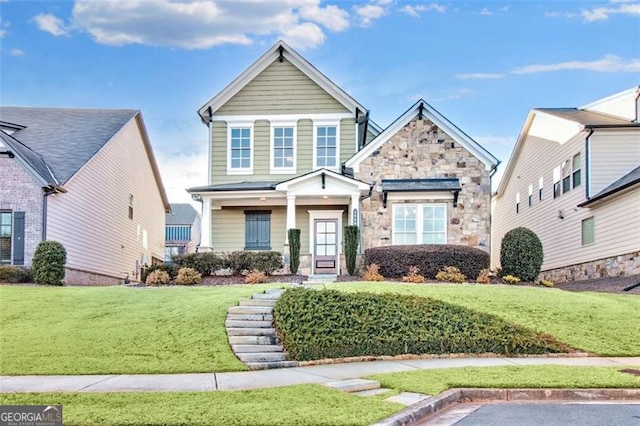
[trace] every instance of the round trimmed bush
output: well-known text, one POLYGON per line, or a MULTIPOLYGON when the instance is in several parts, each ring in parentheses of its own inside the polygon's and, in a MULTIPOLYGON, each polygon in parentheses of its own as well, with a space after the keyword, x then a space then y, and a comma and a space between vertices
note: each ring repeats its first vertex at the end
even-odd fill
POLYGON ((177 275, 176 280, 175 279, 177 285, 197 285, 201 284, 202 280, 202 276, 199 272, 192 268, 180 268, 177 275))
POLYGON ((34 254, 32 262, 32 269, 34 281, 38 284, 45 285, 55 285, 59 286, 63 285, 63 281, 65 274, 66 254, 66 250, 62 244, 56 241, 49 240, 39 243, 34 254))
POLYGON ((510 275, 517 277, 524 281, 534 282, 540 272, 544 257, 542 243, 536 234, 528 228, 523 227, 519 227, 511 230, 504 235, 501 244, 500 259, 503 276, 510 275))
POLYGON ((170 281, 170 275, 165 271, 160 269, 156 269, 149 274, 146 278, 145 283, 147 285, 168 285, 170 281))

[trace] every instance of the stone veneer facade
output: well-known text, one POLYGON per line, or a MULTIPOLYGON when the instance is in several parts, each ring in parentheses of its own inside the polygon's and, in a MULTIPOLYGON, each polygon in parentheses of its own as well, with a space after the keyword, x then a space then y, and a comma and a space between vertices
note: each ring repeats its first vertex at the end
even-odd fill
POLYGON ((640 274, 640 251, 606 258, 550 270, 542 271, 538 278, 541 279, 547 279, 555 282, 576 281, 619 276, 626 276, 640 274))
MULTIPOLYGON (((17 159, 5 156, 0 156, 0 199, 0 211, 25 212, 25 218, 24 265, 30 265, 37 245, 42 241, 43 211, 43 191, 41 186, 33 176, 19 163, 17 159)), ((13 240, 12 242, 12 259, 13 257, 13 240)))
POLYGON ((447 134, 428 119, 415 118, 359 165, 359 171, 355 174, 355 178, 373 185, 372 195, 361 203, 361 229, 364 248, 392 245, 392 204, 397 203, 446 203, 448 224, 447 235, 447 243, 465 245, 489 251, 490 227, 490 173, 483 163, 456 142, 447 134), (458 178, 461 186, 457 207, 453 208, 453 200, 423 200, 412 198, 404 200, 388 200, 387 207, 383 207, 382 179, 418 179, 420 178, 458 178))

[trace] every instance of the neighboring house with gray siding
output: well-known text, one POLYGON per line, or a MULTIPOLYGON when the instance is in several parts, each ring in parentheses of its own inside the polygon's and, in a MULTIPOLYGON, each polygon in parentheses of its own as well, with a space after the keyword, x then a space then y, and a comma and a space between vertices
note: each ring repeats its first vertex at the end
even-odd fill
POLYGON ((65 282, 75 284, 101 284, 120 283, 127 273, 135 279, 141 265, 162 261, 164 244, 164 219, 169 206, 140 110, 122 110, 11 107, 0 107, 0 260, 1 264, 30 265, 37 244, 44 240, 57 240, 67 249, 67 268, 65 282))
POLYGON ((196 252, 200 244, 201 222, 200 214, 196 210, 191 204, 183 203, 171 203, 171 212, 166 214, 165 221, 165 262, 171 261, 171 256, 179 254, 192 253, 196 252))
POLYGON ((639 106, 640 88, 637 86, 579 108, 538 108, 530 111, 493 200, 492 259, 493 266, 499 266, 501 241, 504 234, 515 227, 524 226, 534 231, 542 241, 544 257, 541 276, 557 281, 589 279, 608 276, 640 274, 640 137, 639 106))
POLYGON ((369 111, 283 42, 278 42, 222 91, 200 108, 199 116, 209 129, 209 185, 188 189, 193 197, 203 203, 201 249, 223 252, 237 250, 275 250, 288 253, 287 229, 301 229, 301 272, 314 273, 341 273, 342 231, 347 224, 361 227, 363 248, 392 244, 441 243, 463 244, 489 250, 490 218, 490 175, 499 161, 424 101, 420 100, 385 130, 369 120, 369 111))

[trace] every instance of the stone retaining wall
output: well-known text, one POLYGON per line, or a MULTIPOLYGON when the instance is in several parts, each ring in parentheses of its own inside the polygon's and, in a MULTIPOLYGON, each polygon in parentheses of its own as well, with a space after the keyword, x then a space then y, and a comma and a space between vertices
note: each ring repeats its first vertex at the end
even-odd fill
POLYGON ((540 272, 539 279, 547 279, 556 282, 577 281, 619 276, 624 276, 640 274, 640 251, 631 253, 610 257, 593 261, 540 272))

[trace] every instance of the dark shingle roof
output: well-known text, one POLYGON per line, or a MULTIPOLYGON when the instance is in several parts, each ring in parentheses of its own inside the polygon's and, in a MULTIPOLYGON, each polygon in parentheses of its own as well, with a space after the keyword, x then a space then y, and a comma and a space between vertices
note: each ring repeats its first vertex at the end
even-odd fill
POLYGON ((171 213, 166 214, 166 225, 192 225, 196 219, 198 213, 192 205, 188 204, 183 204, 171 203, 171 213))
POLYGON ((630 172, 608 186, 595 195, 585 202, 581 203, 578 207, 583 207, 588 205, 592 203, 603 199, 607 197, 625 189, 633 185, 640 183, 640 165, 630 172))
POLYGON ((457 191, 461 190, 460 184, 458 178, 427 178, 423 179, 382 179, 382 192, 413 192, 446 191, 457 191))
POLYGON ((587 127, 636 127, 640 126, 640 123, 626 120, 606 115, 591 111, 574 108, 537 108, 536 110, 581 124, 587 127))
POLYGON ((269 190, 273 190, 280 181, 256 181, 248 182, 241 182, 209 185, 207 186, 193 187, 186 190, 189 192, 213 192, 232 191, 269 190))
POLYGON ((0 139, 6 147, 5 149, 0 149, 1 152, 7 150, 19 156, 43 181, 43 185, 50 186, 54 186, 58 184, 54 176, 42 157, 42 156, 32 150, 11 136, 0 130, 0 139))
POLYGON ((35 153, 39 154, 59 183, 64 184, 106 144, 123 126, 137 114, 138 110, 75 109, 62 108, 0 107, 0 120, 26 127, 14 132, 11 136, 35 153))

